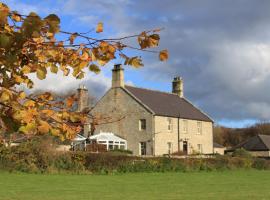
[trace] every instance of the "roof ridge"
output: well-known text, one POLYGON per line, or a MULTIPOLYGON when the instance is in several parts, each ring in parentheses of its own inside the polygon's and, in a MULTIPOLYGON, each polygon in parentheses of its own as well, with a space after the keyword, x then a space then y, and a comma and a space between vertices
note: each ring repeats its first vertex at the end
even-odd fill
POLYGON ((126 86, 140 89, 147 90, 155 92, 163 93, 172 95, 177 96, 180 98, 183 98, 181 97, 180 97, 176 94, 164 91, 158 90, 147 88, 133 86, 129 85, 124 85, 126 86))

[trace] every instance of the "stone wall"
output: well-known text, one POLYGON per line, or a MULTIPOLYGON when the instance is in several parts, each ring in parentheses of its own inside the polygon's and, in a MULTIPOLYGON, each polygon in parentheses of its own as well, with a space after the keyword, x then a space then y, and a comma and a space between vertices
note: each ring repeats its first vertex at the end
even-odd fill
POLYGON ((187 140, 188 146, 188 154, 199 153, 198 144, 202 144, 202 151, 201 153, 205 154, 209 154, 213 153, 213 135, 212 122, 201 121, 202 125, 202 130, 201 134, 198 134, 197 124, 197 120, 181 119, 169 117, 172 121, 172 130, 168 130, 168 117, 160 116, 155 116, 154 121, 155 127, 154 131, 155 131, 154 143, 155 155, 161 155, 169 153, 169 142, 171 147, 170 153, 178 151, 178 119, 179 121, 179 150, 183 152, 183 142, 187 140), (187 131, 184 130, 184 120, 187 120, 187 131))
POLYGON ((131 97, 122 87, 118 87, 116 88, 111 88, 98 102, 94 108, 90 113, 99 118, 100 118, 99 123, 105 123, 96 126, 95 135, 101 132, 111 132, 127 140, 127 145, 129 150, 133 151, 133 155, 140 155, 139 146, 139 142, 146 142, 147 146, 147 155, 152 155, 153 151, 152 136, 153 138, 152 129, 153 125, 152 114, 131 97), (146 130, 139 131, 139 119, 146 119, 146 130), (104 118, 111 118, 108 120, 104 120, 104 118))

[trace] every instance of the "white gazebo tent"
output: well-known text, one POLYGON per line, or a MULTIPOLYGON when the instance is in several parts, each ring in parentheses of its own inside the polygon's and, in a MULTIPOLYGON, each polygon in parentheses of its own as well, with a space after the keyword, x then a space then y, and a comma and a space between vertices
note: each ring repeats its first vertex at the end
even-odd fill
POLYGON ((91 143, 93 142, 97 142, 95 143, 106 145, 107 150, 119 149, 123 149, 127 150, 127 141, 124 139, 117 136, 112 133, 106 132, 102 132, 100 133, 89 137, 89 141, 90 139, 91 143))

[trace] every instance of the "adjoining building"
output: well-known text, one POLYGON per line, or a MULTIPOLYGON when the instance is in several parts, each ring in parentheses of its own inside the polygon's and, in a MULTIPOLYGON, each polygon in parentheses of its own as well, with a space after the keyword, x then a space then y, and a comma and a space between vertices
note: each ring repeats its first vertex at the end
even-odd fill
POLYGON ((224 155, 226 148, 223 146, 215 142, 213 144, 213 148, 214 154, 217 154, 224 155))
POLYGON ((244 149, 250 152, 251 155, 255 157, 270 157, 270 135, 263 135, 259 134, 248 139, 232 148, 225 151, 227 153, 231 153, 238 149, 244 149))
MULTIPOLYGON (((94 135, 102 131, 107 132, 117 133, 117 136, 122 138, 127 141, 127 149, 131 150, 134 155, 157 155, 170 154, 176 152, 183 152, 187 154, 199 153, 204 154, 213 154, 213 120, 184 97, 183 79, 179 77, 174 78, 172 84, 172 93, 158 91, 135 87, 126 85, 124 81, 124 70, 121 65, 115 65, 112 71, 112 87, 106 93, 97 103, 91 111, 89 115, 96 116, 103 116, 112 119, 110 122, 101 124, 96 126, 94 135)), ((90 125, 86 124, 84 128, 84 134, 88 136, 91 129, 90 125)), ((78 90, 83 98, 87 92, 86 88, 82 88, 78 90)), ((86 101, 82 99, 78 100, 84 106, 86 101)), ((81 111, 84 107, 79 105, 81 111)))

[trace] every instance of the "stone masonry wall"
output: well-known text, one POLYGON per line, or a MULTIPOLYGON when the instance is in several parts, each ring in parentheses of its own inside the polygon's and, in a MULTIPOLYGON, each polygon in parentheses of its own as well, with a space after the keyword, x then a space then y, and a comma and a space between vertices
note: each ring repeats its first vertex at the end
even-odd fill
POLYGON ((101 132, 111 132, 127 140, 127 145, 129 150, 133 151, 133 155, 140 155, 139 146, 139 142, 146 142, 147 146, 147 155, 153 155, 153 147, 152 140, 153 136, 152 132, 153 122, 153 118, 152 114, 143 107, 128 94, 124 90, 124 89, 119 87, 117 88, 111 88, 99 101, 91 112, 94 116, 99 116, 101 119, 105 117, 108 118, 112 118, 108 121, 115 121, 112 123, 107 123, 101 120, 99 121, 106 124, 96 126, 95 135, 101 132), (139 119, 146 119, 146 130, 139 131, 139 119), (120 121, 117 119, 122 119, 120 121))
MULTIPOLYGON (((213 135, 212 122, 208 122, 202 121, 202 133, 198 134, 197 124, 197 120, 187 120, 187 129, 188 130, 184 131, 184 119, 179 119, 180 141, 180 151, 184 150, 183 149, 183 141, 187 141, 188 145, 188 154, 195 153, 199 151, 198 144, 202 144, 202 154, 209 154, 213 153, 213 135)), ((178 142, 177 144, 178 136, 178 118, 171 118, 172 122, 172 129, 170 132, 168 129, 168 117, 160 116, 155 116, 154 120, 155 128, 155 132, 154 143, 155 155, 159 155, 168 154, 169 146, 168 148, 168 143, 171 143, 171 152, 178 152, 178 142)))

